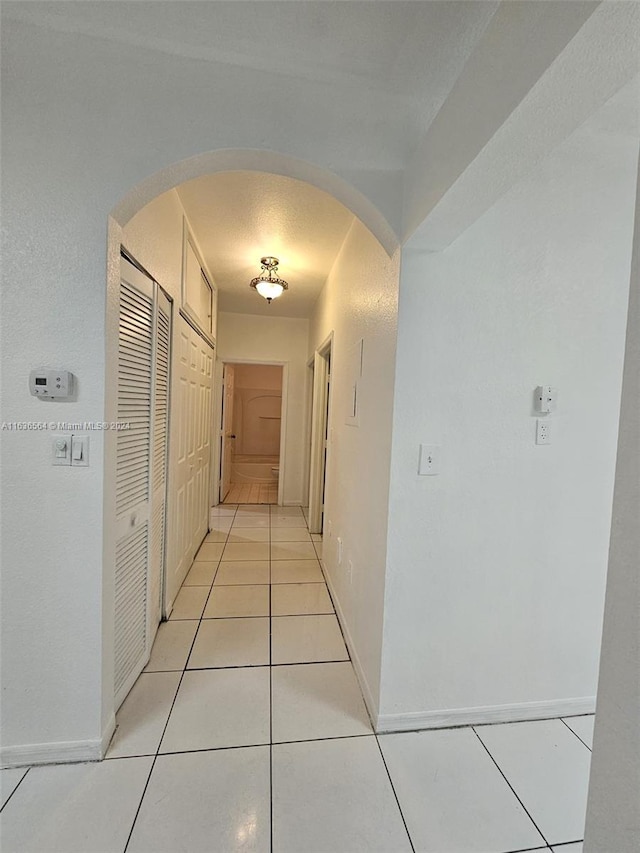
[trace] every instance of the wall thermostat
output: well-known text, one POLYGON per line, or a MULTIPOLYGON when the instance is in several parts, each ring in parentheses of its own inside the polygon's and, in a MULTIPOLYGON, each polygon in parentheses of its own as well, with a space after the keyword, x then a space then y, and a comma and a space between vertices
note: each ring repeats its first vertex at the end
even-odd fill
POLYGON ((74 390, 74 376, 70 371, 51 369, 39 369, 31 371, 29 383, 31 394, 42 399, 67 399, 73 396, 74 390))

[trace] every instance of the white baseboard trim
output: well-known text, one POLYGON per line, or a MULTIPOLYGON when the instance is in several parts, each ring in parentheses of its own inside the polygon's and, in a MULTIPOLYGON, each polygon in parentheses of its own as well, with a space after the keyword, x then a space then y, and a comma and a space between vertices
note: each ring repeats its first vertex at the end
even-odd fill
POLYGON ((112 715, 103 733, 101 738, 91 740, 30 744, 2 747, 0 751, 0 767, 7 768, 37 765, 100 761, 105 754, 115 730, 115 715, 112 715))
POLYGON ((104 758, 112 739, 116 729, 116 720, 115 713, 113 713, 104 729, 101 740, 101 752, 100 759, 104 758))
POLYGON ((363 668, 360 661, 337 595, 330 576, 326 570, 323 562, 320 560, 323 573, 333 601, 336 610, 336 614, 341 627, 346 644, 351 657, 352 662, 374 730, 378 714, 378 710, 377 703, 374 699, 363 668))
POLYGON ((377 733, 408 731, 526 721, 590 714, 595 712, 596 698, 593 696, 554 700, 491 706, 484 706, 437 711, 403 713, 397 714, 382 714, 378 716, 376 728, 377 733))

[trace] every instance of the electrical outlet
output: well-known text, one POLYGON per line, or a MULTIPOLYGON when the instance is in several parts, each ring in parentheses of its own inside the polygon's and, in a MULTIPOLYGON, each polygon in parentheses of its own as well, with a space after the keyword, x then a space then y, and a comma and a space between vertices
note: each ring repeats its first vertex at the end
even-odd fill
POLYGON ((538 418, 536 422, 536 445, 547 445, 551 443, 551 421, 545 418, 538 418))

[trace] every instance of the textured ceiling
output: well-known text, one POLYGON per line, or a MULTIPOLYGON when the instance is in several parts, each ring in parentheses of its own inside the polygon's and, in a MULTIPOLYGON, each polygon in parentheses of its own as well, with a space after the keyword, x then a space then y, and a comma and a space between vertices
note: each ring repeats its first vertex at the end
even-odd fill
MULTIPOLYGON (((96 0, 90 2, 38 0, 31 2, 2 2, 4 16, 44 26, 211 64, 213 76, 225 75, 224 68, 235 69, 236 74, 255 70, 282 86, 316 83, 320 99, 329 90, 334 110, 342 101, 354 115, 361 111, 375 117, 376 107, 387 116, 385 149, 403 157, 418 143, 411 135, 423 132, 436 115, 499 5, 495 0, 456 0, 452 2, 405 2, 401 0, 330 2, 319 0, 288 2, 220 0, 167 2, 148 0, 96 0)), ((287 108, 274 102, 274 116, 287 108)))
MULTIPOLYGON (((526 170, 528 160, 545 154, 625 82, 630 64, 637 71, 637 38, 628 9, 638 4, 525 0, 499 3, 487 0, 309 2, 96 0, 89 2, 2 2, 2 8, 4 33, 10 20, 14 52, 26 44, 34 71, 57 55, 57 74, 47 70, 58 111, 73 118, 80 92, 92 92, 92 104, 105 105, 99 118, 125 130, 102 158, 131 165, 113 188, 113 204, 152 175, 207 153, 249 149, 301 160, 340 178, 372 204, 401 241, 427 222, 424 248, 442 249, 454 239, 526 170), (585 66, 590 75, 586 99, 573 97, 573 79, 583 81, 585 66), (129 154, 143 139, 149 151, 130 161, 129 154)), ((264 310, 297 316, 306 316, 347 229, 348 213, 311 215, 310 189, 287 193, 284 183, 252 189, 248 186, 180 190, 221 291, 221 306, 227 310, 264 310), (292 281, 292 291, 271 307, 252 308, 241 288, 256 271, 263 252, 282 255, 282 275, 292 281)), ((634 130, 624 104, 610 107, 623 133, 634 130)), ((94 121, 95 149, 100 152, 103 135, 100 121, 94 121)), ((184 171, 158 192, 195 172, 184 171)))
POLYGON ((207 265, 218 287, 220 310, 227 311, 308 318, 353 220, 353 214, 329 195, 301 181, 271 174, 237 171, 205 176, 182 184, 177 190, 207 265), (260 272, 260 257, 273 254, 281 260, 279 275, 289 283, 290 289, 270 305, 249 287, 249 281, 260 272))

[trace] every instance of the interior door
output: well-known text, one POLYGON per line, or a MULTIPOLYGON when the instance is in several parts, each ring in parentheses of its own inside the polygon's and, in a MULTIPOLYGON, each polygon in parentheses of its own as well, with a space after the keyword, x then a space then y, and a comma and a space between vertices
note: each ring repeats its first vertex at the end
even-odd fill
POLYGON ((209 497, 211 466, 211 449, 212 409, 213 403, 212 396, 214 353, 213 348, 198 334, 192 330, 192 347, 195 343, 197 363, 192 369, 197 390, 195 448, 195 502, 193 518, 193 550, 194 556, 209 528, 209 497))
POLYGON ((152 424, 154 334, 154 282, 129 263, 122 259, 119 310, 118 383, 118 421, 128 427, 117 432, 116 497, 115 632, 114 692, 117 708, 146 664, 150 652, 149 617, 150 507, 150 471, 152 424))
POLYGON ((224 368, 223 381, 224 385, 221 435, 222 439, 221 458, 220 501, 224 500, 230 489, 231 481, 231 467, 234 447, 233 422, 234 382, 234 369, 232 365, 226 364, 224 368))
POLYGON ((169 613, 178 590, 208 529, 211 446, 212 391, 213 371, 213 349, 191 326, 181 315, 177 321, 175 341, 174 376, 172 385, 171 434, 171 455, 170 568, 167 574, 167 586, 165 594, 165 614, 169 613))

